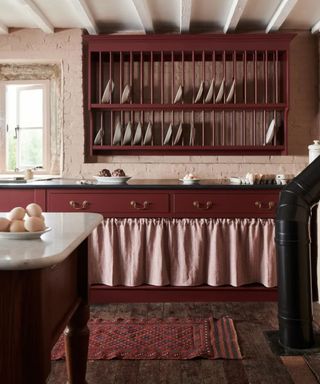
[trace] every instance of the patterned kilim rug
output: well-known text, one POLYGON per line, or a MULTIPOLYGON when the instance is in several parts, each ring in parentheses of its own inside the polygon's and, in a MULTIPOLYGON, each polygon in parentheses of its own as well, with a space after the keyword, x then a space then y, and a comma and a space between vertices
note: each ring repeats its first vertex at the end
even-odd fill
MULTIPOLYGON (((223 317, 218 320, 211 318, 183 318, 149 319, 120 319, 114 320, 94 319, 89 321, 90 336, 88 358, 89 360, 128 359, 173 359, 177 360, 190 359, 198 357, 212 359, 241 359, 242 357, 238 343, 235 327, 232 319, 228 317, 223 317)), ((64 358, 64 343, 62 335, 52 350, 52 360, 64 358)))

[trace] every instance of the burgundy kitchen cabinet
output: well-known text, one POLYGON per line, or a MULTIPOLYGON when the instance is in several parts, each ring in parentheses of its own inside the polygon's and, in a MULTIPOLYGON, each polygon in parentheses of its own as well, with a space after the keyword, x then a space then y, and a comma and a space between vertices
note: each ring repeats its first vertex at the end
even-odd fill
POLYGON ((30 203, 34 202, 40 205, 45 212, 46 208, 46 189, 38 189, 24 188, 26 189, 20 188, 8 188, 0 189, 0 211, 6 212, 17 206, 25 207, 30 203))
POLYGON ((147 154, 287 154, 287 117, 289 105, 289 44, 294 34, 275 34, 197 35, 109 36, 84 36, 87 57, 88 131, 88 147, 91 155, 112 154, 132 155, 147 154))
POLYGON ((253 218, 257 217, 270 218, 275 217, 275 212, 279 195, 279 190, 261 190, 257 191, 239 190, 213 190, 207 191, 163 190, 145 190, 141 191, 131 190, 103 190, 47 189, 47 210, 53 212, 69 212, 84 211, 100 213, 107 217, 206 217, 253 218))

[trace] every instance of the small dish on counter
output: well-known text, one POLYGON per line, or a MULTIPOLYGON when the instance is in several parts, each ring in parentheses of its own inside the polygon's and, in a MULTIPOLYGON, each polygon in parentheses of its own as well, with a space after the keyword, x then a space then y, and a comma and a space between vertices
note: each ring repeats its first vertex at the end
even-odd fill
POLYGON ((184 184, 190 185, 192 184, 196 184, 200 182, 202 180, 200 179, 195 179, 197 178, 191 179, 186 179, 182 178, 184 179, 180 179, 178 180, 184 184))
POLYGON ((132 178, 129 176, 113 176, 115 177, 109 176, 94 176, 98 183, 111 184, 123 184, 127 182, 127 181, 132 178))
POLYGON ((23 240, 40 239, 41 235, 48 232, 52 230, 52 228, 51 227, 47 227, 46 229, 42 231, 32 232, 0 232, 0 239, 23 240))
POLYGON ((229 179, 230 183, 235 184, 241 184, 241 182, 242 182, 240 177, 230 177, 229 179))

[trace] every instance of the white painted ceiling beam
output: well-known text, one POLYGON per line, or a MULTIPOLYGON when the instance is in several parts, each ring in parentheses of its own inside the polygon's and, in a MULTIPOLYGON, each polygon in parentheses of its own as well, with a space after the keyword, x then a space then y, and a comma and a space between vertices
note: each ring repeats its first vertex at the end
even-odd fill
POLYGON ((282 0, 272 17, 267 26, 265 31, 267 34, 270 30, 275 31, 279 29, 293 8, 297 2, 297 0, 282 0))
POLYGON ((153 22, 148 5, 147 4, 147 0, 132 0, 132 2, 135 8, 139 18, 142 26, 145 32, 153 33, 154 31, 153 22))
POLYGON ((317 32, 320 32, 320 20, 318 20, 317 23, 315 23, 311 29, 311 33, 313 34, 317 32))
POLYGON ((4 24, 1 22, 0 23, 0 34, 8 34, 8 27, 4 24))
POLYGON ((20 2, 25 8, 26 12, 30 17, 30 18, 37 26, 39 28, 44 32, 47 33, 54 33, 54 27, 48 19, 37 5, 31 0, 20 0, 20 2))
POLYGON ((227 33, 229 29, 229 31, 234 31, 236 28, 238 24, 245 7, 248 0, 233 0, 233 2, 231 6, 222 32, 227 33))
POLYGON ((93 35, 97 35, 99 32, 98 28, 90 10, 87 5, 86 1, 84 0, 71 0, 71 2, 79 18, 82 27, 87 30, 89 34, 93 35))
POLYGON ((180 0, 180 33, 187 32, 189 32, 190 28, 191 13, 192 7, 192 0, 180 0))

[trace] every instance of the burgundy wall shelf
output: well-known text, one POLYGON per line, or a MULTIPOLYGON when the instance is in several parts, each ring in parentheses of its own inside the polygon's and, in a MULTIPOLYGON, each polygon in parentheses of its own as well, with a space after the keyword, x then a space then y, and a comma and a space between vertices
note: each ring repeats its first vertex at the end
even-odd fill
POLYGON ((271 35, 241 35, 125 36, 85 36, 88 61, 88 80, 89 146, 91 154, 167 154, 193 153, 202 154, 285 154, 287 150, 287 116, 289 104, 289 44, 294 34, 275 34, 271 35))

